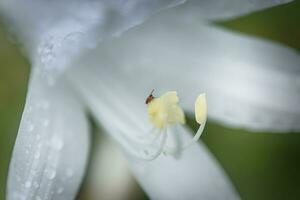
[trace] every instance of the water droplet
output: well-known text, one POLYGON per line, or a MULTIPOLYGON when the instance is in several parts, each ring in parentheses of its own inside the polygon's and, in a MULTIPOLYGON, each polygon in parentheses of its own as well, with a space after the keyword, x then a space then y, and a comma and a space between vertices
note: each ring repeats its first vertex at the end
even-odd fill
POLYGON ((27 113, 31 113, 32 111, 32 106, 28 106, 27 111, 27 113))
POLYGON ((36 106, 37 108, 47 110, 48 109, 50 105, 48 101, 49 100, 42 100, 40 101, 36 104, 36 106))
POLYGON ((32 187, 31 186, 31 182, 30 181, 26 181, 25 183, 25 187, 28 188, 32 187))
POLYGON ((56 175, 56 171, 52 169, 50 169, 46 171, 46 176, 50 179, 54 179, 56 175))
POLYGON ((57 190, 57 194, 61 194, 64 190, 64 187, 59 187, 57 190))
POLYGON ((66 176, 69 178, 71 178, 73 176, 74 172, 71 168, 68 168, 66 172, 66 176))
POLYGON ((44 119, 42 123, 44 127, 48 127, 49 126, 49 122, 51 122, 47 119, 45 119, 45 121, 44 119))
POLYGON ((39 57, 42 63, 45 64, 50 63, 53 59, 55 56, 55 55, 54 51, 55 47, 54 43, 53 38, 49 38, 46 40, 47 42, 41 44, 38 48, 39 57))
POLYGON ((41 141, 39 141, 39 143, 37 145, 38 148, 41 148, 43 146, 43 142, 41 141))
POLYGON ((40 152, 38 151, 34 154, 34 158, 37 159, 40 157, 40 152))
POLYGON ((35 127, 34 124, 29 124, 28 127, 28 132, 32 132, 33 131, 35 127))
POLYGON ((51 144, 53 148, 57 150, 61 150, 63 148, 64 144, 63 141, 59 138, 60 137, 54 136, 51 141, 51 144))
POLYGON ((38 182, 34 182, 33 186, 36 188, 40 188, 38 187, 40 186, 38 182))

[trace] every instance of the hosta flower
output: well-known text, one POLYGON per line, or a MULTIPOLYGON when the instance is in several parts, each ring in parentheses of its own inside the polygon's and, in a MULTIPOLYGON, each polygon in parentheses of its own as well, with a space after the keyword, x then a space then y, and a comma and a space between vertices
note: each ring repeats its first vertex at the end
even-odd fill
MULTIPOLYGON (((74 199, 78 191, 85 170, 89 149, 90 132, 87 111, 91 113, 101 127, 110 135, 123 151, 137 180, 152 199, 240 199, 225 173, 202 143, 189 144, 200 136, 206 121, 205 101, 201 98, 196 101, 196 119, 201 127, 193 140, 191 131, 183 125, 183 111, 176 106, 169 110, 170 102, 166 104, 164 98, 153 101, 147 108, 144 103, 149 91, 154 88, 161 94, 167 91, 177 91, 182 99, 182 108, 189 113, 195 112, 194 101, 201 92, 207 92, 208 116, 212 119, 230 125, 257 130, 286 131, 300 130, 300 108, 298 104, 300 98, 299 69, 300 59, 298 54, 289 48, 265 40, 244 36, 215 27, 210 24, 210 20, 229 18, 288 1, 269 0, 257 1, 227 0, 219 1, 139 0, 118 1, 98 0, 55 0, 51 1, 37 0, 1 0, 0 5, 1 16, 8 22, 8 26, 22 44, 32 64, 31 76, 26 103, 11 161, 8 178, 7 199, 74 199), (150 159, 141 159, 139 152, 150 153, 147 149, 153 126, 160 132, 158 136, 167 136, 162 133, 167 124, 169 137, 162 146, 150 145, 151 149, 162 147, 158 155, 150 159), (161 117, 161 113, 173 113, 168 118, 161 117), (159 113, 159 118, 154 113, 159 113)), ((171 97, 174 106, 178 102, 171 97)))

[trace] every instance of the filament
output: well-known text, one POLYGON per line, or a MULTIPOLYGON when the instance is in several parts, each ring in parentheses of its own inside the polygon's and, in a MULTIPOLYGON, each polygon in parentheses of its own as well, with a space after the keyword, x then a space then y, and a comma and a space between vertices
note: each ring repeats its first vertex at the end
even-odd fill
POLYGON ((178 144, 174 147, 166 146, 163 152, 165 153, 163 154, 168 154, 173 155, 178 154, 176 153, 180 150, 183 151, 190 147, 192 145, 196 143, 200 138, 204 130, 206 122, 206 119, 199 127, 196 133, 193 138, 189 140, 189 141, 185 143, 180 147, 180 143, 176 143, 178 144))

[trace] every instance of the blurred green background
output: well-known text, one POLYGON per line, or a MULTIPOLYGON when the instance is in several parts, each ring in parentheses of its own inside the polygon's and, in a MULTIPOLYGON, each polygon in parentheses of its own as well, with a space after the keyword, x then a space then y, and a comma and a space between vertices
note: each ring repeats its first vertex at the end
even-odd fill
MULTIPOLYGON (((231 178, 241 195, 242 199, 257 200, 295 199, 300 199, 300 133, 288 133, 280 134, 270 133, 266 134, 249 132, 244 130, 230 128, 210 122, 207 126, 206 130, 202 138, 220 162, 231 178)), ((0 200, 4 199, 6 179, 9 161, 21 116, 26 94, 28 80, 29 64, 27 60, 23 57, 18 48, 8 37, 2 25, 0 25, 0 200)), ((300 49, 300 0, 292 3, 258 12, 233 20, 222 22, 215 22, 219 25, 241 32, 262 37, 281 42, 299 51, 300 49)), ((84 200, 84 194, 80 197, 84 200)))

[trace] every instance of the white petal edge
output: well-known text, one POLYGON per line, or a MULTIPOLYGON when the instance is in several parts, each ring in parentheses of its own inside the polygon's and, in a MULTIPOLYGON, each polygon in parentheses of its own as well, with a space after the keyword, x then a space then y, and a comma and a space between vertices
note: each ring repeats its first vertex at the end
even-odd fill
MULTIPOLYGON (((90 71, 85 69, 73 71, 68 77, 78 91, 86 102, 97 121, 106 131, 120 146, 127 158, 135 176, 151 199, 231 199, 239 199, 238 195, 228 179, 225 173, 213 157, 202 143, 196 143, 189 149, 185 151, 177 158, 161 155, 156 159, 152 161, 145 161, 138 158, 131 154, 129 148, 135 148, 135 143, 129 143, 130 146, 123 145, 133 137, 149 134, 146 129, 150 127, 150 122, 148 121, 144 101, 140 101, 138 96, 130 91, 130 88, 123 87, 121 82, 114 78, 112 74, 103 69, 98 74, 95 70, 90 71)), ((190 132, 183 128, 178 130, 178 135, 184 141, 189 141, 191 137, 190 132)), ((174 144, 172 140, 167 145, 174 144)))
POLYGON ((7 188, 7 200, 25 200, 23 199, 48 200, 52 199, 61 200, 70 200, 75 199, 84 174, 88 156, 89 144, 89 132, 87 118, 81 105, 74 97, 64 82, 60 82, 60 85, 50 87, 44 84, 39 73, 33 72, 31 78, 25 107, 16 141, 13 152, 9 169, 7 188))
POLYGON ((210 118, 231 126, 240 127, 256 131, 288 132, 289 131, 300 131, 300 109, 298 105, 300 101, 300 57, 297 52, 287 47, 270 41, 248 36, 218 28, 208 24, 194 21, 181 21, 174 15, 169 16, 162 16, 147 22, 142 25, 131 30, 118 39, 103 44, 95 51, 90 53, 88 57, 81 59, 83 65, 98 69, 99 65, 111 70, 110 74, 118 74, 115 78, 139 96, 144 97, 154 88, 158 93, 176 89, 182 100, 183 105, 189 112, 193 113, 193 103, 199 93, 207 92, 208 104, 211 111, 207 114, 210 118))
POLYGON ((269 8, 275 6, 292 2, 294 0, 188 0, 186 3, 174 9, 169 11, 175 13, 181 18, 185 20, 226 20, 248 14, 252 12, 258 11, 269 8))

